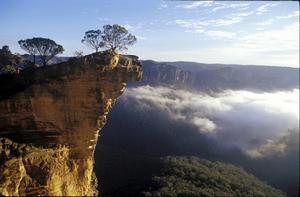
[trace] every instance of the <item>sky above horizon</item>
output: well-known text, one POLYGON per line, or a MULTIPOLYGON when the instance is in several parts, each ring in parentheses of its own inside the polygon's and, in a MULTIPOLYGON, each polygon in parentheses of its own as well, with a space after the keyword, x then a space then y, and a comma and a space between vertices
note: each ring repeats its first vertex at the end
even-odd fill
POLYGON ((158 61, 192 61, 204 63, 214 63, 281 66, 299 67, 299 3, 295 1, 211 1, 186 1, 140 0, 63 0, 28 0, 24 1, 14 0, 0 0, 0 46, 9 45, 12 52, 25 53, 20 49, 17 40, 35 37, 47 37, 64 46, 65 51, 61 56, 73 56, 75 51, 83 51, 85 55, 94 51, 80 43, 86 30, 101 29, 104 24, 119 24, 125 26, 132 34, 136 35, 138 42, 125 53, 138 55, 142 59, 150 59, 158 61))

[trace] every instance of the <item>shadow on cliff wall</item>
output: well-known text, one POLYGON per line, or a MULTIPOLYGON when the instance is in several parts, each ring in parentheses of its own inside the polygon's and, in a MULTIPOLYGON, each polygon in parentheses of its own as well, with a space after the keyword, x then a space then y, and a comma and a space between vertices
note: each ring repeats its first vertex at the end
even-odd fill
POLYGON ((112 65, 99 52, 82 58, 74 58, 67 62, 40 68, 28 68, 17 74, 0 76, 0 134, 1 138, 0 155, 0 195, 14 196, 18 195, 49 196, 89 196, 97 194, 95 177, 93 172, 94 162, 94 152, 100 131, 106 122, 106 117, 118 97, 123 94, 128 80, 140 80, 142 70, 136 56, 120 56, 126 59, 127 64, 119 63, 112 65))

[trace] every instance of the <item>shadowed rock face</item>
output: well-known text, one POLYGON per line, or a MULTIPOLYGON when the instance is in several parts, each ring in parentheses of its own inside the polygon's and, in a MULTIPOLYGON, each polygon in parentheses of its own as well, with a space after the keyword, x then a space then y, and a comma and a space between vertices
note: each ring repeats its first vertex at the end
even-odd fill
POLYGON ((98 53, 69 61, 49 67, 28 70, 17 76, 0 76, 1 87, 0 104, 0 147, 0 195, 97 195, 96 185, 97 181, 93 173, 94 160, 93 155, 99 134, 99 132, 106 122, 106 116, 117 98, 124 92, 127 80, 140 80, 142 72, 138 60, 131 61, 129 66, 119 63, 116 67, 109 64, 102 55, 98 53))

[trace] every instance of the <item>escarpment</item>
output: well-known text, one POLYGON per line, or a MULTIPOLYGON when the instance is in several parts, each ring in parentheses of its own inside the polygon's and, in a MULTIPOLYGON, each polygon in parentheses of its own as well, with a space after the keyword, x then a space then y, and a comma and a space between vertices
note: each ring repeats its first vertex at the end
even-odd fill
POLYGON ((74 195, 78 196, 87 195, 97 195, 97 180, 93 172, 94 160, 93 156, 100 130, 105 125, 107 116, 115 101, 123 92, 126 86, 126 82, 130 80, 140 80, 142 73, 140 63, 135 56, 118 55, 118 57, 107 58, 107 53, 96 53, 91 55, 72 59, 66 62, 47 67, 26 69, 18 75, 0 76, 0 153, 0 195, 74 195))
POLYGON ((241 89, 254 91, 272 91, 292 89, 299 89, 299 69, 295 68, 264 66, 239 65, 223 64, 206 64, 191 62, 157 62, 150 60, 142 61, 144 74, 142 79, 139 83, 144 85, 148 84, 154 86, 170 86, 178 88, 188 89, 207 92, 221 92, 226 89, 235 90, 241 90, 241 89))

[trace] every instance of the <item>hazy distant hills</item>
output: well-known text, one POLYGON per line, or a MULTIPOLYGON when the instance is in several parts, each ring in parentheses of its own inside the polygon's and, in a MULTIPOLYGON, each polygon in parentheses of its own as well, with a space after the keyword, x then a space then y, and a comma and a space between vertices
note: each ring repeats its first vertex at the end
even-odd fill
POLYGON ((150 60, 142 61, 143 71, 144 71, 142 81, 139 83, 153 85, 163 85, 179 87, 204 91, 218 91, 226 89, 231 89, 235 90, 242 89, 261 91, 265 91, 284 90, 288 89, 299 88, 299 68, 263 66, 241 65, 211 64, 206 64, 191 62, 157 62, 150 60))
MULTIPOLYGON (((49 66, 51 64, 55 64, 67 61, 71 58, 69 57, 65 57, 59 56, 61 57, 55 56, 48 62, 49 66)), ((21 55, 28 60, 32 61, 33 63, 33 57, 32 55, 24 54, 25 55, 21 55)), ((40 57, 41 56, 36 56, 36 63, 42 65, 42 61, 40 57)))
MULTIPOLYGON (((149 84, 154 86, 158 85, 173 86, 177 88, 191 89, 203 91, 219 91, 229 89, 237 90, 242 89, 260 91, 268 91, 283 90, 299 88, 299 68, 249 65, 225 64, 208 64, 184 61, 172 62, 158 62, 151 60, 141 60, 143 68, 143 76, 141 81, 132 85, 136 86, 149 84)), ((54 64, 66 61, 71 57, 54 57, 49 64, 54 64)), ((32 60, 32 56, 28 55, 24 55, 25 58, 32 60)), ((36 62, 40 63, 40 58, 36 57, 36 62)))

